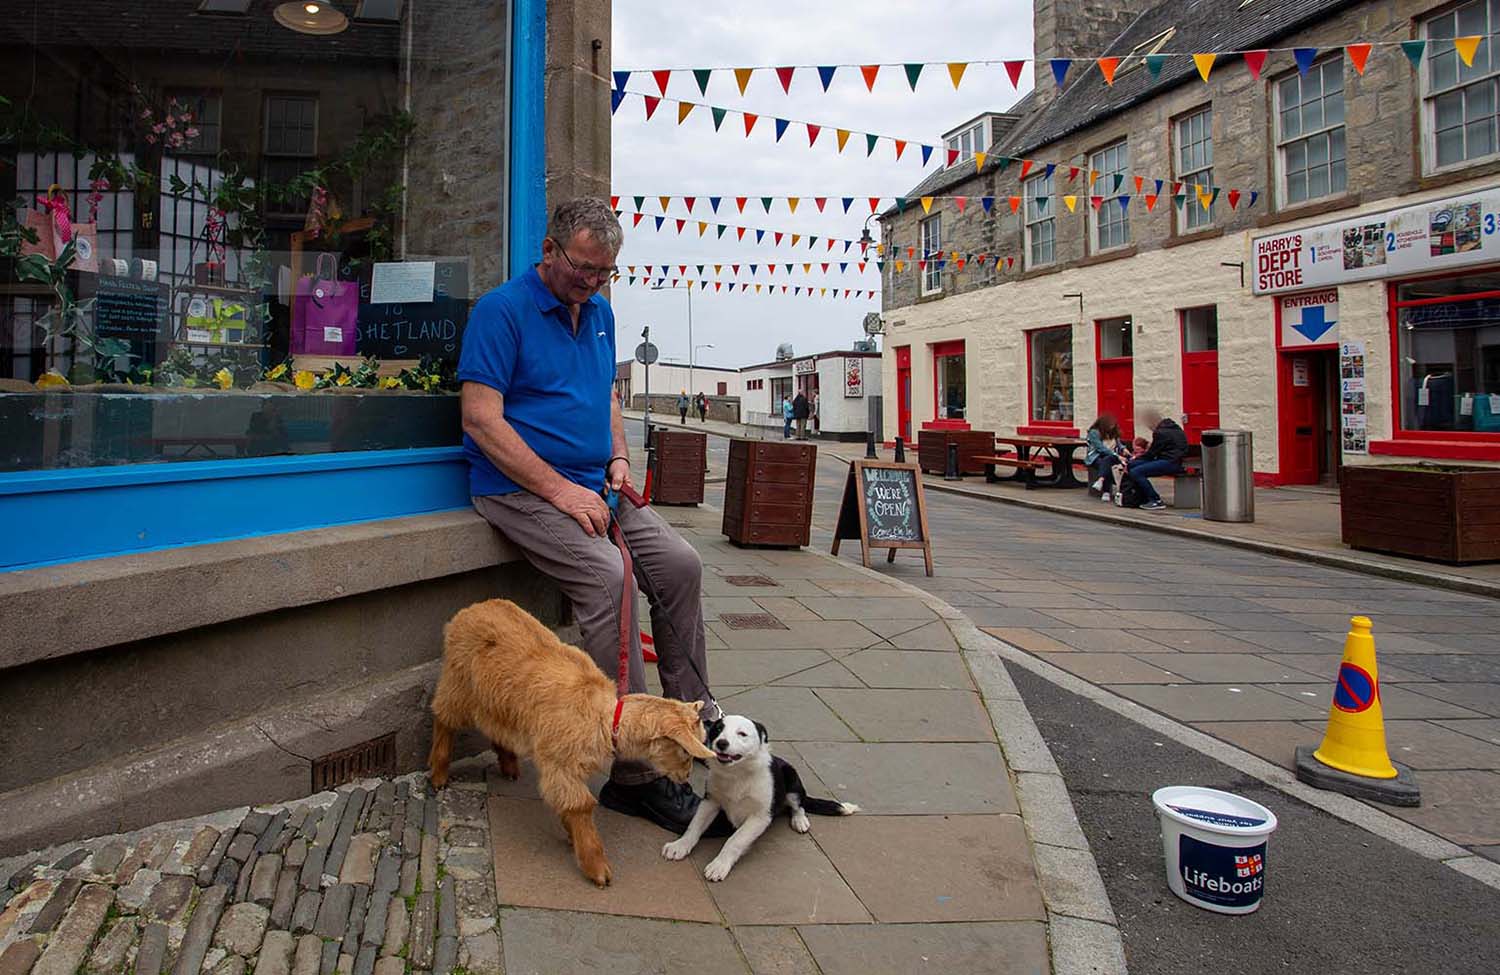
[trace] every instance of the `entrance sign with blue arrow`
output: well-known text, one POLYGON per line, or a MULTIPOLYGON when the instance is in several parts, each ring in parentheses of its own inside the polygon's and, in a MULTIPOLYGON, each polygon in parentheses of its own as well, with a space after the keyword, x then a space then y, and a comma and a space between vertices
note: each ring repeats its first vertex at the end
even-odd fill
POLYGON ((1318 292, 1287 296, 1280 299, 1281 348, 1291 347, 1333 345, 1338 342, 1338 289, 1328 289, 1318 292))

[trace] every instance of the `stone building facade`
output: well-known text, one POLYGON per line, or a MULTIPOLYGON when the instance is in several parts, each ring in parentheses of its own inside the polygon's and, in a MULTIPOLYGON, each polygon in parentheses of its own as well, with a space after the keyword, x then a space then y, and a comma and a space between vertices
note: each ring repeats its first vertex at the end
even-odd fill
MULTIPOLYGON (((1037 58, 1091 52, 1122 57, 1111 88, 1092 61, 1076 60, 1060 95, 1048 75, 1008 113, 1019 117, 992 146, 982 170, 970 159, 933 174, 882 216, 887 437, 960 424, 982 429, 1073 433, 1106 409, 1127 419, 1148 406, 1183 420, 1194 438, 1210 425, 1255 432, 1255 470, 1263 484, 1327 481, 1340 463, 1362 463, 1374 454, 1500 461, 1500 442, 1460 421, 1439 430, 1411 415, 1414 382, 1438 373, 1397 351, 1395 274, 1334 281, 1327 308, 1337 310, 1338 327, 1307 343, 1281 327, 1298 302, 1255 293, 1254 240, 1421 203, 1436 207, 1500 182, 1500 157, 1471 138, 1462 160, 1437 164, 1433 91, 1453 54, 1449 14, 1486 19, 1485 4, 1322 2, 1257 9, 1199 11, 1168 3, 1140 12, 1128 28, 1101 44, 1087 30, 1070 36, 1058 8, 1089 7, 1063 1, 1037 5, 1037 58), (1297 182, 1312 157, 1298 157, 1287 106, 1307 122, 1307 98, 1331 114, 1318 120, 1329 154, 1343 151, 1342 187, 1297 182), (1338 342, 1360 342, 1368 389, 1359 403, 1368 441, 1341 449, 1338 342), (1221 55, 1204 84, 1187 52, 1275 48, 1258 79, 1240 57, 1221 55), (1206 147, 1217 199, 1204 211, 1189 185, 1206 147), (1427 58, 1417 71, 1394 43, 1428 37, 1427 58), (1343 46, 1358 41, 1377 44, 1361 74, 1343 46), (1123 181, 1113 186, 1109 149, 1124 145, 1123 181), (1316 61, 1301 75, 1289 48, 1316 48, 1316 61), (1028 201, 1043 185, 1048 162, 1054 165, 1046 209, 1028 201), (1141 54, 1171 54, 1156 81, 1141 54), (915 269, 933 239, 937 223, 936 269, 915 269), (1187 181, 1183 205, 1173 204, 1172 182, 1187 181), (956 383, 966 396, 955 412, 950 401, 956 383), (1052 253, 1039 246, 1048 220, 1052 253), (1062 196, 1077 195, 1074 213, 1062 196)), ((1458 80, 1485 86, 1490 62, 1478 59, 1458 80)), ((1454 395, 1488 394, 1483 376, 1454 395)), ((1449 289, 1472 293, 1482 282, 1449 289)), ((1331 164, 1320 174, 1336 184, 1331 164)))

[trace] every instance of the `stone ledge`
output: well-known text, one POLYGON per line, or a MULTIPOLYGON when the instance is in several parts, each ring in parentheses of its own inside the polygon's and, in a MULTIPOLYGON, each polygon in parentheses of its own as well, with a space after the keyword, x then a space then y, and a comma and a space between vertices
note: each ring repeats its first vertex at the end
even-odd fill
POLYGON ((0 574, 0 617, 6 620, 6 634, 0 642, 0 670, 264 613, 437 578, 520 560, 522 555, 472 510, 460 510, 91 560, 0 574))
MULTIPOLYGON (((398 771, 424 767, 429 738, 428 699, 441 667, 437 660, 397 673, 211 729, 129 757, 0 794, 0 858, 81 837, 131 831, 165 820, 207 814, 221 809, 303 798, 311 793, 310 760, 380 734, 396 733, 398 771)), ((467 734, 459 739, 456 755, 472 754, 488 744, 467 734)))

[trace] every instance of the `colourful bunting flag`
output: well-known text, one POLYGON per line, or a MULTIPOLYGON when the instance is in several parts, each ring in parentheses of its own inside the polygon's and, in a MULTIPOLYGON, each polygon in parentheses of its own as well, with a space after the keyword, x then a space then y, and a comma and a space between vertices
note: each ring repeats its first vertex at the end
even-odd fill
POLYGON ((873 91, 873 86, 881 65, 876 65, 867 65, 861 66, 860 70, 869 91, 873 91))
POLYGON ((1112 86, 1114 80, 1115 74, 1120 62, 1120 58, 1116 57, 1099 57, 1097 62, 1100 72, 1108 86, 1112 86))
POLYGON ((701 95, 706 96, 708 83, 712 72, 708 69, 693 69, 693 76, 700 90, 701 95))
POLYGON ((741 95, 744 96, 748 83, 753 72, 753 69, 747 68, 738 68, 733 71, 741 95))
POLYGON ((1027 176, 1034 164, 1032 160, 1022 160, 1022 167, 1018 178, 1023 181, 1027 176))
POLYGON ((1214 53, 1198 53, 1193 55, 1193 59, 1200 75, 1204 82, 1208 81, 1216 56, 1214 53))
POLYGON ((1020 75, 1025 62, 1018 60, 1007 60, 1003 62, 1006 71, 1012 84, 1013 88, 1018 88, 1020 75))
POLYGON ((711 107, 714 129, 718 131, 727 114, 727 110, 720 107, 711 107))
MULTIPOLYGON (((761 201, 763 205, 764 211, 768 214, 770 210, 772 202, 774 198, 769 196, 761 197, 761 201)), ((778 236, 778 244, 779 242, 779 235, 778 236)))
POLYGON ((1166 62, 1166 56, 1159 54, 1152 54, 1145 56, 1144 61, 1145 65, 1153 80, 1159 79, 1161 71, 1166 62))
POLYGON ((694 207, 696 202, 696 196, 683 196, 685 206, 689 213, 692 213, 694 207))
POLYGON ((1372 49, 1372 45, 1368 43, 1358 43, 1346 46, 1347 54, 1357 73, 1362 76, 1365 70, 1366 63, 1372 49))
POLYGON ((836 66, 818 66, 818 72, 825 94, 828 90, 837 68, 836 66))
POLYGON ((775 118, 775 142, 779 142, 790 124, 789 120, 779 118, 775 118))
POLYGON ((959 156, 959 150, 955 149, 947 149, 947 161, 946 165, 949 167, 953 166, 956 162, 959 156))
POLYGON ((659 196, 658 200, 663 213, 667 213, 670 207, 671 196, 659 196))
POLYGON ((631 75, 631 71, 613 71, 614 89, 624 91, 631 75))
MULTIPOLYGON (((790 213, 795 214, 795 213, 800 202, 800 198, 796 197, 788 197, 787 201, 790 213)), ((794 244, 796 242, 794 238, 794 244)))
POLYGON ((821 126, 805 123, 808 134, 810 148, 814 145, 821 130, 821 126))
POLYGON ((1298 69, 1299 75, 1305 76, 1317 57, 1317 48, 1296 48, 1293 52, 1298 69))
POLYGON ((814 199, 815 205, 820 213, 824 212, 824 210, 827 199, 826 197, 815 197, 814 199))
POLYGON ((1063 200, 1070 213, 1076 211, 1077 196, 1073 195, 1064 195, 1063 200))
POLYGON ((611 113, 613 116, 624 99, 626 92, 619 89, 612 89, 611 94, 611 113))
POLYGON ((1478 45, 1482 38, 1479 34, 1454 38, 1454 47, 1465 66, 1472 67, 1478 45))
POLYGON ((1232 210, 1236 209, 1241 195, 1239 191, 1232 188, 1227 195, 1227 199, 1232 210))
POLYGON ((1263 49, 1244 52, 1243 59, 1253 78, 1259 80, 1260 76, 1268 55, 1268 51, 1263 49))
POLYGON ((952 62, 947 65, 954 89, 958 89, 962 78, 968 65, 966 62, 952 62))
POLYGON ((659 89, 661 96, 665 97, 671 73, 671 70, 657 70, 652 72, 653 77, 659 89))
POLYGON ((929 196, 920 197, 920 202, 924 212, 924 214, 930 214, 931 208, 933 201, 933 197, 929 196))
POLYGON ((777 67, 775 72, 783 87, 784 93, 789 94, 790 85, 792 81, 795 69, 792 67, 777 67))
POLYGON ((837 143, 837 150, 841 154, 850 135, 849 130, 840 129, 836 129, 837 143))
POLYGON ((960 214, 965 212, 967 201, 967 197, 961 196, 956 196, 954 200, 956 208, 960 214))
POLYGON ((1158 199, 1158 194, 1146 194, 1144 198, 1146 203, 1147 211, 1153 211, 1158 199))
POLYGON ((924 67, 923 63, 907 63, 904 66, 906 76, 912 91, 915 91, 918 80, 924 67))
POLYGON ((1021 202, 1021 197, 1019 196, 1013 195, 1008 198, 1009 209, 1012 214, 1018 212, 1021 202))
POLYGON ((876 146, 878 139, 877 135, 866 133, 867 145, 867 157, 873 154, 873 151, 876 146))
POLYGON ((749 198, 741 196, 735 198, 738 212, 743 213, 748 199, 749 198))
POLYGON ((877 212, 880 198, 876 197, 867 198, 872 215, 877 212))
POLYGON ((758 120, 758 116, 752 113, 744 112, 743 116, 745 132, 746 137, 749 137, 754 126, 758 120))
POLYGON ((660 103, 660 98, 644 95, 643 98, 645 105, 645 117, 648 121, 652 116, 660 103))
POLYGON ((678 102, 678 124, 681 125, 695 107, 695 103, 685 102, 678 102))
POLYGON ((924 168, 928 162, 934 147, 924 144, 921 147, 921 161, 924 168))
POLYGON ((1418 69, 1425 49, 1426 40, 1409 40, 1401 42, 1401 48, 1409 60, 1413 69, 1418 69))
POLYGON ((1053 72, 1056 84, 1059 89, 1063 87, 1066 74, 1071 64, 1071 59, 1059 58, 1054 58, 1049 61, 1053 72))
POLYGON ((895 139, 895 158, 899 161, 907 144, 905 140, 895 139))
MULTIPOLYGON (((974 158, 975 158, 976 172, 977 173, 981 172, 985 163, 987 156, 987 154, 983 152, 976 152, 974 158)), ((1002 169, 1005 157, 1001 157, 1002 161, 1002 169)))

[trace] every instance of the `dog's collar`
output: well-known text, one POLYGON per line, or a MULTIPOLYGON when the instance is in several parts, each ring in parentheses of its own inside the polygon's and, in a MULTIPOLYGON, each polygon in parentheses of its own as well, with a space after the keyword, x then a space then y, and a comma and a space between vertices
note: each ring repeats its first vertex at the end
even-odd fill
POLYGON ((617 698, 612 723, 611 734, 612 742, 618 743, 620 723, 623 709, 624 697, 617 698))

